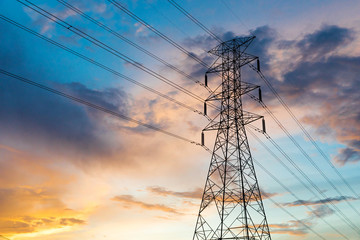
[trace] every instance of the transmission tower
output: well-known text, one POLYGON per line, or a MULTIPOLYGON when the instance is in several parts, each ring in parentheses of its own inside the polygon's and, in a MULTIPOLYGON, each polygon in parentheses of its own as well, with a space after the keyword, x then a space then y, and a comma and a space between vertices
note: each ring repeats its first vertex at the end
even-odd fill
MULTIPOLYGON (((213 73, 220 73, 222 77, 221 90, 210 95, 203 106, 206 113, 206 102, 218 100, 221 104, 220 113, 202 131, 202 144, 204 144, 204 131, 216 130, 217 133, 209 169, 198 216, 193 240, 209 240, 238 239, 254 240, 271 239, 269 229, 255 172, 245 129, 245 125, 262 118, 263 124, 263 131, 266 131, 263 117, 243 110, 242 95, 259 88, 259 97, 261 101, 261 92, 259 86, 241 81, 241 68, 253 61, 257 61, 258 68, 260 68, 258 57, 244 53, 256 36, 237 38, 222 43, 209 52, 217 56, 217 60, 209 69, 206 74, 213 73)), ((207 75, 205 75, 205 85, 207 85, 207 75)))

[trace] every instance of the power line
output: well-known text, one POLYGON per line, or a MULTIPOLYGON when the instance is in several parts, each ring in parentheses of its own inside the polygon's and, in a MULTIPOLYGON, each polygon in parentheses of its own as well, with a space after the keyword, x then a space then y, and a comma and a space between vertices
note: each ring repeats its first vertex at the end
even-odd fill
POLYGON ((54 89, 33 81, 14 74, 9 72, 2 69, 0 69, 0 73, 7 76, 11 77, 20 81, 37 87, 52 93, 66 98, 76 102, 106 113, 130 122, 135 123, 142 126, 167 135, 184 141, 193 144, 197 145, 201 145, 201 144, 189 139, 157 127, 142 122, 129 117, 120 113, 110 110, 77 97, 73 96, 61 91, 54 89))
MULTIPOLYGON (((175 2, 172 0, 167 0, 191 20, 200 27, 217 41, 222 42, 217 36, 208 29, 200 22, 194 17, 184 9, 175 2)), ((321 174, 336 191, 341 195, 342 195, 335 186, 327 177, 320 168, 317 167, 317 166, 312 160, 300 146, 301 145, 295 144, 298 145, 301 149, 303 154, 310 160, 313 165, 321 174)), ((249 64, 251 68, 252 68, 260 74, 262 75, 260 71, 250 64, 249 64)), ((358 212, 347 200, 347 202, 353 209, 355 211, 358 213, 358 212)), ((347 219, 354 227, 358 229, 349 219, 347 219)), ((287 108, 291 113, 293 115, 289 108, 287 106, 287 108)), ((301 126, 303 128, 302 126, 297 119, 296 120, 301 126)), ((291 137, 293 139, 291 135, 288 136, 291 137)))
MULTIPOLYGON (((87 106, 106 113, 121 119, 131 122, 135 123, 142 126, 178 139, 201 147, 201 144, 192 140, 170 132, 154 126, 139 121, 122 114, 113 111, 92 103, 87 101, 49 87, 22 77, 9 72, 2 69, 0 69, 0 73, 23 82, 42 89, 54 94, 58 95, 73 101, 87 106)), ((301 223, 307 228, 311 231, 317 235, 322 238, 319 234, 309 227, 286 210, 279 204, 277 203, 268 196, 266 197, 271 201, 288 214, 301 223)), ((203 146, 205 150, 209 150, 209 149, 203 146)), ((265 196, 267 194, 263 193, 265 196)))
MULTIPOLYGON (((226 0, 220 0, 229 11, 234 17, 238 19, 238 21, 246 28, 244 29, 249 29, 245 24, 240 18, 240 17, 237 16, 233 10, 228 4, 226 0)), ((250 35, 254 36, 253 34, 250 35)))
MULTIPOLYGON (((162 16, 173 26, 182 33, 182 34, 190 39, 191 39, 190 35, 181 29, 178 25, 163 13, 162 12, 162 11, 153 4, 150 4, 150 5, 156 12, 162 16)), ((199 50, 200 49, 215 61, 216 57, 208 54, 208 50, 206 48, 205 50, 203 46, 198 46, 199 50)))
MULTIPOLYGON (((179 136, 174 136, 169 134, 169 132, 165 133, 164 131, 163 133, 170 135, 171 136, 179 138, 179 136)), ((181 139, 185 141, 189 140, 189 139, 180 138, 181 139)), ((157 129, 157 130, 156 129, 152 129, 158 131, 162 129, 157 129)), ((145 126, 146 125, 148 124, 142 125, 144 126, 147 127, 151 125, 145 126)), ((143 124, 140 124, 140 122, 135 122, 141 125, 143 124)), ((196 143, 192 141, 192 142, 189 143, 196 143)), ((136 121, 136 120, 133 120, 136 121)), ((71 26, 72 27, 72 26, 71 26)), ((70 29, 69 30, 70 30, 70 29)), ((3 73, 4 74, 4 73, 3 73)), ((75 101, 76 101, 76 100, 75 101)), ((129 120, 130 121, 130 120, 129 120)), ((190 140, 191 141, 191 140, 190 140)), ((305 226, 306 226, 306 225, 305 226)))
MULTIPOLYGON (((252 131, 248 132, 254 137, 256 141, 260 143, 282 166, 295 178, 308 190, 316 197, 318 196, 304 183, 302 179, 297 176, 277 155, 269 148, 265 145, 263 141, 256 136, 252 131)), ((292 191, 287 187, 277 178, 266 169, 261 166, 265 172, 287 191, 297 200, 301 199, 292 191)), ((322 221, 346 239, 348 239, 345 235, 338 230, 323 218, 322 216, 318 215, 318 213, 314 212, 314 213, 317 217, 321 218, 322 221)), ((305 207, 311 211, 313 210, 307 205, 304 205, 305 207)), ((248 125, 249 127, 254 129, 253 125, 248 125)), ((259 164, 260 166, 260 163, 256 163, 259 164)))
MULTIPOLYGON (((211 36, 215 39, 220 42, 223 42, 217 36, 208 29, 205 26, 189 13, 175 2, 172 0, 167 0, 191 20, 200 27, 211 36)), ((294 144, 301 148, 302 153, 308 158, 312 164, 320 173, 327 181, 338 193, 338 194, 342 195, 338 189, 336 187, 330 180, 323 172, 314 162, 301 147, 299 144, 294 144)), ((288 107, 274 89, 272 87, 272 89, 274 93, 290 114, 306 134, 308 137, 317 147, 319 149, 318 145, 315 142, 311 137, 306 131, 301 124, 295 117, 288 107)), ((265 77, 264 77, 260 71, 250 64, 250 67, 259 73, 264 80, 266 81, 265 77)), ((346 201, 350 206, 350 207, 360 215, 360 213, 353 207, 351 203, 350 204, 348 200, 346 201)), ((322 151, 322 154, 325 158, 325 155, 322 151)), ((288 136, 290 137, 294 140, 291 135, 288 136)), ((334 169, 336 168, 331 164, 334 169)), ((351 221, 349 223, 353 224, 351 221)), ((354 225, 354 227, 358 228, 354 225)), ((268 81, 267 84, 269 85, 268 81)))
MULTIPOLYGON (((306 152, 290 133, 288 131, 277 118, 265 104, 254 96, 250 94, 249 95, 249 96, 259 102, 261 105, 268 113, 287 136, 300 151, 310 163, 321 175, 326 181, 339 195, 343 195, 333 183, 315 162, 306 152)), ((360 214, 358 210, 350 203, 348 199, 345 199, 345 201, 350 207, 354 211, 360 216, 360 214)), ((253 65, 249 64, 253 70, 258 72, 261 77, 264 81, 268 82, 267 80, 261 72, 256 69, 253 65)), ((359 228, 355 226, 357 229, 360 235, 360 230, 359 228)), ((291 112, 289 108, 288 108, 290 112, 291 112)))
MULTIPOLYGON (((268 199, 277 206, 294 219, 303 225, 309 230, 315 234, 319 237, 323 239, 326 239, 324 238, 314 230, 310 227, 306 225, 303 221, 297 218, 283 207, 282 205, 278 203, 269 196, 266 193, 262 192, 263 195, 267 197, 267 199, 268 199)), ((207 152, 208 151, 212 156, 212 154, 216 155, 216 157, 223 160, 223 158, 219 155, 212 151, 208 148, 204 146, 203 146, 207 152)), ((260 166, 261 168, 265 169, 259 162, 254 159, 254 162, 260 166)), ((230 144, 232 145, 231 142, 230 144)), ((234 147, 236 147, 235 145, 234 147)), ((266 170, 265 172, 267 172, 266 170)))
MULTIPOLYGON (((323 237, 318 233, 317 232, 307 225, 301 220, 297 218, 283 207, 283 206, 275 201, 269 196, 265 193, 263 191, 263 195, 267 197, 267 199, 271 201, 274 204, 281 209, 286 213, 289 215, 298 222, 302 224, 303 226, 312 232, 320 238, 325 240, 325 238, 323 237)), ((259 162, 254 159, 254 160, 264 171, 266 170, 259 162)))
MULTIPOLYGON (((267 85, 279 101, 290 115, 303 132, 306 136, 320 153, 327 163, 336 173, 350 190, 356 197, 360 198, 359 194, 355 191, 342 175, 336 168, 332 163, 331 161, 318 145, 312 137, 297 118, 296 117, 288 106, 277 92, 270 82, 265 77, 262 73, 262 72, 257 69, 253 65, 249 64, 249 65, 252 69, 258 73, 261 78, 267 85)), ((360 215, 360 214, 357 210, 356 212, 360 215)))
MULTIPOLYGON (((308 138, 321 154, 327 162, 334 170, 337 174, 347 186, 358 198, 360 197, 353 189, 350 185, 341 174, 334 166, 329 159, 314 140, 295 116, 287 105, 265 77, 260 70, 256 68, 250 63, 249 66, 255 71, 256 71, 269 87, 274 94, 280 102, 302 130, 308 138)), ((219 38, 209 30, 200 22, 192 16, 187 11, 182 8, 172 0, 167 0, 172 4, 189 18, 199 26, 206 32, 215 39, 219 41, 219 38)), ((302 152, 311 163, 319 172, 333 188, 338 194, 343 195, 338 189, 328 178, 323 172, 298 144, 296 144, 302 152)), ((360 214, 348 200, 345 200, 348 204, 356 213, 360 214)))
POLYGON ((165 77, 159 74, 139 63, 135 61, 129 57, 121 53, 115 49, 100 41, 91 36, 75 27, 60 19, 54 15, 27 0, 24 0, 32 5, 32 7, 19 0, 17 1, 22 4, 37 12, 43 16, 65 28, 83 38, 112 54, 117 57, 134 66, 165 83, 184 93, 197 100, 204 103, 204 99, 188 90, 184 88, 165 77), (33 8, 33 6, 38 9, 33 8))
POLYGON ((172 0, 168 0, 171 4, 181 12, 193 22, 201 28, 212 37, 220 43, 221 43, 224 41, 220 38, 210 30, 193 16, 187 11, 174 1, 172 0))
MULTIPOLYGON (((318 187, 306 174, 286 153, 267 133, 250 125, 248 126, 259 132, 263 133, 266 137, 273 145, 286 159, 307 181, 324 199, 328 198, 326 194, 322 191, 318 187)), ((331 200, 330 203, 342 217, 345 221, 346 224, 353 229, 356 233, 360 234, 358 228, 331 200)), ((320 199, 316 193, 310 188, 306 186, 303 182, 304 181, 300 181, 305 187, 307 189, 316 197, 320 199)), ((287 167, 285 167, 286 165, 282 163, 282 164, 286 169, 290 169, 287 167)), ((276 158, 280 163, 282 162, 280 159, 276 158)), ((276 155, 271 154, 274 156, 276 155)), ((299 179, 298 176, 297 179, 299 179)))
MULTIPOLYGON (((154 126, 136 120, 124 115, 105 108, 87 101, 57 90, 46 86, 41 84, 19 76, 11 73, 0 68, 0 73, 7 76, 11 77, 20 81, 37 87, 47 91, 54 94, 61 96, 76 102, 98 110, 127 121, 132 122, 145 127, 162 133, 167 135, 189 143, 201 146, 201 144, 189 139, 170 132, 154 126)), ((315 231, 310 228, 300 220, 298 219, 273 200, 268 197, 269 199, 284 211, 295 219, 302 224, 311 231, 320 237, 315 231)), ((206 150, 210 151, 209 149, 203 146, 206 150)), ((266 195, 265 193, 262 194, 266 195)))
MULTIPOLYGON (((195 55, 184 48, 173 40, 166 36, 166 35, 162 33, 146 22, 121 4, 114 0, 107 0, 111 3, 117 8, 125 13, 135 20, 137 21, 163 39, 181 51, 189 57, 190 57, 205 67, 207 68, 211 67, 209 65, 200 59, 195 55)), ((208 105, 216 109, 220 109, 219 108, 210 103, 208 103, 208 105)))
POLYGON ((142 24, 144 26, 163 39, 178 49, 182 52, 189 57, 193 59, 202 65, 207 68, 210 66, 207 64, 192 53, 191 53, 184 48, 173 40, 168 37, 143 20, 121 4, 116 1, 112 0, 107 0, 111 3, 117 8, 125 13, 135 20, 142 24))
POLYGON ((79 9, 74 6, 63 0, 56 0, 60 3, 92 22, 105 30, 115 36, 144 53, 160 62, 166 66, 177 72, 192 81, 207 89, 210 92, 212 92, 210 88, 204 85, 204 84, 188 74, 169 63, 156 55, 145 49, 129 39, 113 30, 104 24, 96 20, 90 16, 86 14, 79 9))
POLYGON ((170 97, 165 94, 160 93, 160 92, 145 85, 129 77, 122 74, 117 71, 102 64, 65 46, 34 31, 8 18, 2 15, 0 15, 0 19, 1 19, 21 29, 26 31, 31 34, 44 40, 70 53, 83 59, 88 62, 97 66, 117 76, 147 90, 167 100, 187 109, 188 109, 201 115, 205 114, 201 112, 194 108, 176 100, 170 97))

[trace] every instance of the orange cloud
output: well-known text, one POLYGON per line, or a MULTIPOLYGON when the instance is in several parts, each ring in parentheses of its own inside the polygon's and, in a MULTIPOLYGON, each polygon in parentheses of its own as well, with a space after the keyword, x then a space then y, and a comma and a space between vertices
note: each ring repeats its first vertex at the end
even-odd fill
POLYGON ((156 210, 170 213, 179 214, 181 214, 175 210, 175 209, 162 204, 154 204, 146 203, 141 201, 135 200, 133 196, 129 195, 120 195, 113 197, 111 200, 124 203, 126 207, 131 206, 136 206, 140 207, 144 209, 151 210, 156 210))
POLYGON ((152 186, 154 187, 149 187, 146 189, 150 191, 150 192, 164 196, 172 196, 188 198, 192 198, 201 199, 202 197, 203 189, 199 188, 197 188, 192 191, 179 192, 173 191, 168 190, 162 187, 156 186, 152 186))
POLYGON ((272 234, 283 234, 297 236, 303 236, 307 234, 308 233, 304 230, 299 228, 297 222, 293 222, 290 224, 270 224, 268 225, 272 234))
POLYGON ((18 235, 16 234, 35 233, 41 231, 67 226, 84 225, 85 221, 80 213, 69 209, 62 199, 62 195, 66 190, 69 183, 73 183, 75 179, 72 175, 60 170, 55 170, 46 164, 46 160, 39 156, 35 156, 23 151, 4 145, 0 145, 0 173, 1 177, 0 184, 0 232, 8 237, 18 235))
MULTIPOLYGON (((154 187, 149 187, 146 189, 152 193, 158 194, 164 196, 173 196, 181 198, 183 198, 202 199, 203 192, 203 188, 197 188, 192 191, 184 191, 182 192, 178 191, 174 191, 168 190, 162 187, 156 186, 152 186, 154 187)), ((238 192, 234 192, 231 194, 227 194, 225 199, 223 200, 226 202, 235 202, 233 203, 241 202, 241 196, 238 192)), ((277 193, 268 193, 262 190, 261 191, 262 199, 266 199, 279 194, 277 193)), ((260 197, 252 195, 249 201, 255 201, 260 197)), ((216 197, 217 201, 223 201, 222 196, 218 195, 216 197)))

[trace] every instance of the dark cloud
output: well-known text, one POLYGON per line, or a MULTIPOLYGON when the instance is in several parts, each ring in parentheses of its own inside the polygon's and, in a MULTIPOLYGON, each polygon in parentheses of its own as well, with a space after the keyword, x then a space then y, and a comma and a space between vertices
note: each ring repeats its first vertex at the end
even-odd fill
POLYGON ((360 140, 359 136, 360 132, 360 109, 357 107, 360 103, 360 95, 358 94, 360 90, 360 56, 348 56, 339 54, 341 48, 347 46, 354 38, 354 32, 350 29, 343 28, 336 26, 324 26, 313 33, 304 36, 304 38, 297 41, 288 42, 287 44, 298 51, 295 58, 301 59, 297 62, 294 62, 290 71, 286 71, 283 76, 283 81, 278 81, 270 77, 270 80, 278 91, 291 106, 307 107, 312 110, 318 109, 317 113, 310 111, 300 120, 306 124, 314 127, 316 134, 323 137, 327 137, 336 138, 338 142, 345 145, 333 159, 339 166, 349 163, 354 163, 360 161, 360 140))
MULTIPOLYGON (((71 101, 11 78, 1 75, 0 88, 0 123, 2 130, 0 141, 17 138, 19 142, 31 144, 31 148, 39 149, 45 146, 61 153, 75 152, 85 156, 93 155, 100 156, 110 153, 109 141, 102 137, 107 130, 106 124, 101 124, 104 120, 105 115, 96 110, 86 108, 71 101)), ((31 48, 22 42, 22 37, 7 26, 0 24, 0 31, 7 31, 7 37, 0 37, 0 63, 3 69, 28 78, 35 81, 106 108, 126 115, 129 111, 128 95, 120 89, 110 88, 99 90, 91 89, 80 83, 58 83, 65 80, 53 75, 53 79, 47 79, 46 75, 38 72, 31 68, 31 64, 25 64, 33 53, 31 48)))
POLYGON ((345 201, 357 200, 357 198, 345 196, 341 196, 337 197, 332 197, 318 200, 314 201, 308 200, 299 200, 292 202, 282 204, 285 206, 291 206, 291 207, 295 206, 314 205, 321 205, 329 203, 338 203, 344 201, 345 201))
MULTIPOLYGON (((4 78, 0 83, 0 99, 2 106, 0 109, 0 123, 4 130, 3 136, 10 135, 13 137, 18 136, 29 142, 35 139, 47 146, 60 146, 71 149, 90 154, 104 154, 107 149, 103 140, 100 136, 101 131, 106 130, 99 127, 99 123, 103 117, 96 118, 100 115, 94 110, 89 110, 70 101, 44 91, 9 78, 4 78)), ((89 89, 80 83, 64 84, 54 84, 59 89, 66 90, 81 98, 119 112, 127 112, 126 96, 120 91, 116 89, 107 89, 103 91, 96 91, 89 89)))
POLYGON ((269 61, 271 56, 270 56, 269 52, 268 52, 272 45, 277 39, 278 35, 275 29, 272 28, 266 25, 256 28, 257 29, 251 31, 252 35, 256 36, 256 37, 253 42, 249 47, 250 48, 246 51, 253 55, 260 57, 262 69, 267 68, 268 68, 269 61))
POLYGON ((360 69, 355 66, 360 66, 360 57, 351 57, 333 56, 324 61, 313 63, 305 62, 298 65, 297 68, 285 75, 285 80, 278 88, 283 96, 293 105, 306 106, 311 102, 311 107, 316 107, 320 108, 319 113, 314 113, 310 112, 306 114, 302 121, 307 124, 315 127, 315 132, 321 136, 335 136, 339 142, 347 146, 339 150, 339 154, 333 160, 341 166, 347 163, 360 161, 360 147, 359 140, 360 126, 359 122, 360 110, 356 107, 360 102, 360 96, 358 93, 360 89, 360 69))
POLYGON ((194 37, 189 38, 191 37, 185 38, 185 40, 183 42, 184 47, 191 50, 197 49, 201 49, 207 51, 218 45, 218 43, 215 39, 210 36, 206 34, 202 34, 194 37))
MULTIPOLYGON (((190 70, 190 76, 194 78, 201 79, 203 79, 205 74, 208 69, 208 68, 200 64, 195 64, 188 67, 190 70)), ((212 64, 213 60, 214 59, 207 54, 204 53, 199 56, 198 56, 193 53, 190 53, 195 56, 196 56, 204 62, 208 64, 209 66, 212 64)), ((188 57, 187 56, 186 62, 191 62, 195 63, 195 62, 192 58, 188 57)))
POLYGON ((339 149, 339 151, 338 155, 335 156, 333 160, 338 164, 341 166, 342 166, 348 163, 352 163, 359 162, 360 160, 360 154, 358 150, 360 149, 360 145, 359 141, 352 141, 350 145, 350 147, 339 149))
MULTIPOLYGON (((268 79, 290 106, 305 107, 312 110, 319 109, 317 111, 305 113, 301 121, 306 124, 314 127, 314 132, 317 136, 334 138, 340 143, 345 145, 333 159, 339 166, 348 163, 355 163, 360 161, 360 108, 356 107, 360 104, 360 67, 360 56, 348 56, 340 53, 342 48, 352 43, 355 38, 354 30, 333 25, 324 25, 319 29, 306 35, 301 40, 282 40, 276 30, 268 26, 261 26, 250 32, 257 37, 248 49, 249 53, 260 57, 262 71, 266 74, 268 79), (281 69, 283 79, 278 79, 271 75, 273 68, 270 64, 275 56, 271 55, 270 49, 284 51, 288 56, 279 61, 285 61, 289 64, 288 69, 281 69)), ((185 46, 191 49, 210 49, 218 43, 209 36, 204 34, 191 38, 187 38, 184 42, 185 46)), ((186 62, 188 65, 187 69, 191 69, 191 75, 202 79, 207 69, 198 64, 194 63, 188 59, 186 62)), ((272 93, 263 87, 263 97, 269 105, 279 105, 272 93)), ((255 75, 249 75, 253 82, 257 84, 255 75)), ((228 35, 232 37, 237 34, 228 32, 220 36, 228 35)), ((206 54, 199 57, 204 58, 206 54)))
MULTIPOLYGON (((277 32, 273 29, 268 26, 262 26, 251 31, 251 35, 256 35, 254 42, 250 46, 247 52, 253 55, 260 57, 261 61, 262 68, 268 68, 268 64, 270 56, 268 51, 271 45, 275 41, 277 36, 277 32)), ((219 43, 213 38, 206 34, 202 34, 191 38, 186 38, 183 42, 184 46, 192 51, 199 50, 206 52, 217 46, 219 43)), ((189 56, 186 60, 186 63, 192 63, 186 68, 191 70, 190 75, 196 78, 203 78, 205 73, 208 69, 199 64, 192 60, 189 56)), ((220 32, 219 37, 225 41, 230 40, 236 37, 243 37, 242 35, 240 36, 234 32, 230 31, 224 32, 223 28, 216 31, 220 32)), ((214 62, 214 58, 205 53, 198 55, 191 53, 199 58, 205 62, 210 66, 214 62)))
POLYGON ((296 44, 299 49, 300 49, 303 59, 313 59, 322 58, 326 56, 326 54, 331 53, 341 46, 343 46, 353 40, 353 34, 352 30, 346 28, 342 28, 334 25, 329 26, 325 25, 319 30, 311 34, 306 35, 303 39, 296 44))

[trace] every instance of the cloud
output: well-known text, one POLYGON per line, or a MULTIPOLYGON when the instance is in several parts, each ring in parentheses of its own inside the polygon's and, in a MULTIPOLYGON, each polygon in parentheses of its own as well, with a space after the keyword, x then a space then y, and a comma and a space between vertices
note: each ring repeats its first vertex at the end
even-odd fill
POLYGON ((274 193, 266 192, 265 190, 261 189, 260 188, 261 195, 263 200, 268 198, 272 198, 274 196, 280 195, 280 193, 274 193))
POLYGON ((337 197, 332 197, 318 200, 314 201, 308 200, 298 200, 293 202, 285 203, 282 205, 291 207, 295 206, 314 205, 319 205, 326 204, 331 202, 334 203, 338 203, 344 201, 349 201, 357 200, 357 198, 345 196, 341 196, 337 197))
POLYGON ((256 37, 253 42, 249 47, 248 52, 252 54, 253 55, 258 56, 261 60, 261 69, 268 68, 268 63, 269 65, 271 55, 269 51, 276 40, 277 40, 278 36, 276 30, 272 28, 267 25, 263 26, 261 26, 255 29, 250 31, 252 35, 256 36, 256 37))
MULTIPOLYGON (((181 198, 202 199, 203 191, 205 191, 201 188, 197 188, 192 191, 174 191, 168 190, 162 187, 157 186, 153 186, 151 187, 146 188, 149 192, 163 196, 172 196, 180 198, 181 198)), ((236 194, 230 194, 227 199, 224 200, 227 202, 236 202, 241 201, 240 197, 236 194)), ((268 193, 262 190, 261 189, 262 200, 278 195, 278 193, 268 193)), ((218 201, 222 201, 222 197, 220 195, 219 197, 218 201)))
POLYGON ((315 127, 315 131, 319 136, 330 137, 335 136, 338 141, 346 146, 344 149, 340 150, 338 155, 334 157, 334 161, 340 165, 343 165, 350 162, 356 162, 360 161, 360 126, 359 122, 360 116, 360 110, 355 107, 360 101, 359 93, 360 80, 357 76, 360 72, 355 66, 360 64, 360 57, 341 57, 335 56, 329 58, 324 62, 319 62, 313 63, 305 62, 298 65, 296 69, 286 74, 284 83, 280 86, 281 92, 293 105, 307 106, 311 100, 309 112, 303 117, 302 121, 311 126, 315 127))
MULTIPOLYGON (((106 129, 98 123, 105 119, 106 115, 92 109, 87 109, 70 101, 36 88, 19 83, 12 79, 4 79, 0 84, 0 100, 3 104, 0 110, 0 123, 4 128, 3 134, 9 136, 15 137, 21 135, 22 141, 26 141, 43 146, 61 146, 71 151, 81 153, 87 155, 104 155, 110 149, 100 134, 106 129), (36 138, 36 142, 30 140, 36 138)), ((62 90, 78 97, 112 110, 119 112, 127 112, 126 95, 121 90, 115 89, 106 89, 102 91, 98 91, 92 90, 79 83, 62 84, 58 83, 54 84, 56 89, 62 90)))
POLYGON ((299 49, 302 55, 303 59, 307 61, 322 58, 328 55, 326 54, 332 53, 340 47, 346 45, 354 39, 352 30, 334 25, 324 25, 321 29, 305 36, 303 39, 296 43, 296 45, 299 49))
MULTIPOLYGON (((84 163, 94 159, 105 156, 110 156, 121 149, 121 142, 113 128, 121 125, 114 125, 107 115, 97 110, 91 109, 75 103, 69 100, 43 90, 8 77, 2 76, 0 83, 0 101, 3 105, 0 109, 0 124, 2 128, 2 133, 0 137, 0 142, 6 142, 10 140, 35 151, 50 152, 58 156, 75 156, 79 156, 73 160, 84 163), (118 142, 118 146, 113 145, 115 138, 118 142)), ((5 25, 0 25, 1 31, 7 32, 9 36, 5 38, 1 37, 0 46, 0 63, 4 69, 69 94, 96 104, 113 111, 128 115, 129 113, 131 97, 120 88, 91 89, 79 82, 62 83, 60 82, 66 80, 65 75, 53 75, 52 79, 48 79, 47 74, 40 74, 29 65, 25 63, 32 54, 30 48, 26 48, 20 35, 5 25), (14 44, 20 46, 14 48, 14 44)))
POLYGON ((303 225, 305 225, 311 228, 313 224, 310 220, 311 219, 303 219, 301 220, 291 220, 286 223, 276 224, 269 224, 269 227, 272 234, 287 234, 295 236, 303 236, 307 234, 309 229, 308 228, 303 225))
POLYGON ((63 226, 76 226, 85 224, 84 215, 79 210, 70 210, 68 206, 65 202, 66 198, 62 194, 67 193, 69 186, 73 186, 76 181, 76 176, 61 170, 59 166, 55 169, 52 164, 38 156, 4 145, 0 145, 0 210, 1 214, 0 223, 0 232, 8 236, 20 233, 32 233, 54 229, 59 229, 63 226))
POLYGON ((61 218, 60 220, 60 224, 66 226, 78 225, 78 224, 82 225, 80 224, 84 224, 87 222, 81 219, 73 218, 61 218))
POLYGON ((172 196, 184 198, 192 198, 201 199, 202 197, 203 189, 199 188, 197 188, 192 191, 179 192, 173 191, 168 190, 162 187, 154 186, 152 187, 148 187, 147 190, 153 193, 158 194, 164 196, 172 196))
POLYGON ((352 147, 348 147, 340 149, 339 148, 338 154, 333 159, 334 162, 341 166, 342 166, 348 163, 355 163, 360 161, 360 152, 359 154, 360 145, 359 141, 351 141, 349 145, 352 147))
POLYGON ((177 214, 181 214, 174 209, 174 208, 161 204, 153 204, 140 201, 136 200, 133 196, 129 195, 119 195, 114 197, 111 200, 123 203, 125 205, 123 206, 129 207, 136 206, 147 210, 151 210, 162 211, 168 213, 177 214))
POLYGON ((0 233, 6 234, 13 235, 11 234, 37 232, 42 230, 49 229, 59 228, 63 226, 67 226, 82 225, 86 223, 85 221, 76 217, 80 214, 73 211, 64 211, 67 207, 60 198, 60 194, 53 189, 47 189, 43 188, 41 189, 28 186, 27 187, 9 188, 0 188, 0 210, 2 214, 0 221, 0 233))
MULTIPOLYGON (((324 25, 319 29, 306 35, 302 39, 284 42, 276 38, 268 38, 273 40, 274 44, 269 43, 272 48, 270 57, 275 56, 278 63, 265 60, 265 64, 269 63, 271 67, 266 69, 269 80, 288 104, 294 108, 307 109, 300 118, 303 123, 313 127, 313 132, 323 139, 335 139, 345 147, 338 150, 338 154, 332 160, 340 166, 350 163, 360 162, 360 110, 357 106, 360 102, 360 81, 359 74, 360 56, 349 56, 341 54, 343 49, 360 37, 351 29, 330 25, 324 25)), ((274 96, 268 94, 266 90, 264 99, 272 105, 279 106, 273 100, 274 96)))
POLYGON ((64 226, 82 225, 86 223, 84 220, 75 218, 59 218, 55 217, 43 218, 29 217, 25 217, 19 220, 0 220, 0 231, 4 234, 12 235, 13 234, 38 232, 45 229, 49 229, 60 228, 64 226))
MULTIPOLYGON (((247 51, 249 53, 253 55, 261 57, 261 62, 262 69, 267 69, 271 58, 269 51, 276 39, 278 35, 276 31, 272 28, 266 25, 267 26, 262 26, 250 31, 250 33, 257 36, 247 51)), ((194 37, 188 37, 183 41, 183 45, 188 49, 190 49, 190 54, 195 56, 199 58, 204 62, 211 66, 215 60, 213 56, 205 53, 220 44, 217 41, 211 37, 205 34, 201 34, 194 37)), ((182 63, 182 66, 185 66, 184 69, 189 69, 191 77, 202 79, 205 73, 208 69, 200 64, 194 61, 188 56, 182 63)), ((242 37, 244 36, 237 33, 232 31, 224 31, 224 29, 217 29, 216 31, 221 39, 230 40, 236 37, 242 37)))
POLYGON ((307 231, 301 228, 299 228, 297 223, 293 222, 286 224, 269 224, 270 232, 273 234, 283 234, 295 236, 303 236, 307 234, 307 231))
POLYGON ((320 218, 331 215, 335 212, 334 210, 325 205, 317 205, 319 206, 314 206, 314 209, 311 211, 309 211, 307 212, 310 217, 315 217, 320 218))

